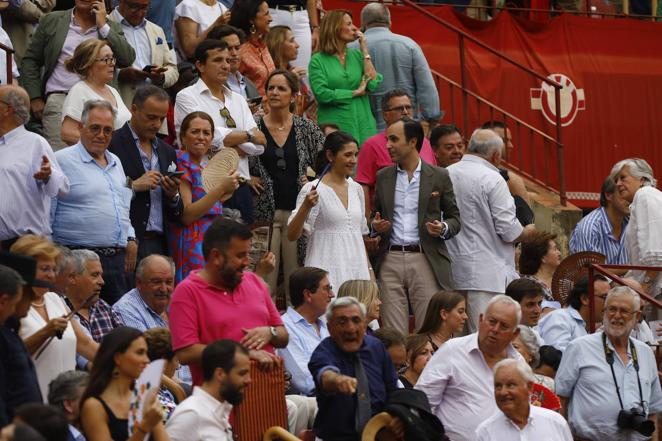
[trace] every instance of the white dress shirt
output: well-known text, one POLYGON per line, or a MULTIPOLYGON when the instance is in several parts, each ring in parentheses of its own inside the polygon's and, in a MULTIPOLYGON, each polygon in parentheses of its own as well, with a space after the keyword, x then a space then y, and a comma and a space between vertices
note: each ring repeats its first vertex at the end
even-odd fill
MULTIPOLYGON (((474 439, 476 429, 479 423, 485 420, 498 410, 494 398, 494 383, 492 370, 487 364, 478 346, 478 334, 474 333, 467 336, 451 339, 437 350, 424 369, 414 388, 426 393, 433 412, 443 423, 447 436, 453 441, 468 441, 474 439)), ((507 358, 521 359, 521 355, 509 343, 507 350, 507 358)))
POLYGON ((503 412, 499 410, 487 420, 481 423, 476 431, 476 441, 572 441, 573 439, 567 422, 560 414, 554 411, 540 407, 530 405, 528 421, 525 427, 521 429, 506 416, 503 412))
POLYGON ((566 307, 568 308, 557 309, 545 315, 540 321, 538 325, 538 329, 542 338, 547 344, 552 346, 561 351, 564 351, 570 342, 580 337, 587 335, 586 324, 578 311, 571 306, 566 307))
POLYGON ((421 161, 420 159, 410 181, 407 171, 400 168, 400 165, 396 166, 396 179, 393 218, 392 230, 390 243, 394 245, 410 245, 419 243, 418 218, 418 212, 419 194, 421 171, 421 161))
POLYGON ((504 293, 508 283, 518 277, 514 268, 514 242, 524 229, 516 217, 514 200, 509 191, 507 184, 495 166, 479 156, 468 154, 459 162, 447 167, 462 220, 462 230, 455 236, 446 242, 452 260, 452 272, 455 285, 455 289, 504 293))
POLYGON ((42 136, 26 130, 22 125, 0 137, 0 180, 2 187, 0 194, 0 240, 5 240, 31 233, 50 237, 51 233, 50 219, 51 197, 66 195, 69 191, 69 181, 62 171, 49 144, 42 136), (43 156, 47 156, 51 166, 51 175, 47 183, 36 179, 32 176, 40 170, 43 156))
MULTIPOLYGON (((224 102, 213 95, 204 81, 200 78, 196 83, 182 90, 177 94, 174 113, 175 125, 178 139, 180 135, 181 123, 188 114, 197 111, 203 111, 209 114, 214 122, 215 129, 212 149, 217 151, 222 147, 224 138, 234 130, 241 130, 248 131, 257 127, 256 123, 245 99, 240 95, 226 87, 224 89, 224 102), (227 128, 225 118, 221 116, 220 112, 224 107, 228 109, 232 118, 236 124, 236 129, 227 128)), ((246 142, 237 146, 248 155, 253 156, 261 155, 264 151, 264 146, 246 142)), ((250 180, 250 176, 247 157, 240 157, 239 172, 242 177, 250 180)))
POLYGON ((192 395, 177 406, 166 424, 166 431, 171 441, 233 441, 233 435, 229 420, 229 416, 233 406, 225 401, 221 402, 196 385, 193 391, 192 395))
MULTIPOLYGON (((568 411, 568 421, 574 436, 597 441, 641 441, 649 439, 634 431, 617 428, 617 416, 621 409, 611 371, 606 359, 602 341, 603 332, 597 332, 578 339, 570 343, 565 351, 555 378, 556 393, 560 396, 569 398, 568 411)), ((662 393, 654 353, 647 345, 635 339, 631 339, 635 346, 639 364, 639 374, 646 414, 654 414, 662 411, 662 393)), ((624 409, 628 410, 639 405, 640 399, 636 373, 633 365, 630 344, 628 346, 626 363, 615 353, 613 367, 624 409)), ((610 349, 615 350, 608 338, 606 343, 610 349)))

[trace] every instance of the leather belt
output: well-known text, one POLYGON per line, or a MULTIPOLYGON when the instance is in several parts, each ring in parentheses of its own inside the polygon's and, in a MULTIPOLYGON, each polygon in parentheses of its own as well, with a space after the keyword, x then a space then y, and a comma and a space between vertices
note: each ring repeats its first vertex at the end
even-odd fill
POLYGON ((162 239, 164 234, 153 231, 145 231, 144 236, 143 234, 143 239, 151 240, 154 239, 162 239))
POLYGON ((306 7, 302 5, 293 4, 287 5, 279 5, 281 4, 274 6, 274 9, 279 10, 286 10, 290 12, 302 11, 306 10, 306 7))
POLYGON ((68 93, 68 91, 52 91, 47 93, 46 92, 46 97, 47 97, 53 94, 60 94, 67 95, 68 93))
POLYGON ((125 252, 125 248, 115 247, 101 247, 93 248, 95 247, 75 246, 67 246, 70 250, 84 249, 92 251, 99 255, 105 256, 107 257, 116 255, 125 252))
POLYGON ((411 245, 390 245, 389 247, 389 251, 410 252, 422 252, 422 250, 420 246, 420 244, 413 244, 411 245))

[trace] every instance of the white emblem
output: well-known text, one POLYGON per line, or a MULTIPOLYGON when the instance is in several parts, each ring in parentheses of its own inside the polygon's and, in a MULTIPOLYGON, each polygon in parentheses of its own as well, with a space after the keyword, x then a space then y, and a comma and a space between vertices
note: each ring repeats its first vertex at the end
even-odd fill
MULTIPOLYGON (((563 127, 570 125, 574 120, 579 110, 585 110, 586 107, 584 90, 577 88, 570 78, 562 74, 552 74, 546 77, 558 83, 563 87, 560 91, 560 122, 563 127)), ((556 124, 556 111, 554 87, 544 82, 540 88, 530 88, 531 100, 531 108, 534 110, 541 110, 543 115, 548 122, 552 124, 556 124)))

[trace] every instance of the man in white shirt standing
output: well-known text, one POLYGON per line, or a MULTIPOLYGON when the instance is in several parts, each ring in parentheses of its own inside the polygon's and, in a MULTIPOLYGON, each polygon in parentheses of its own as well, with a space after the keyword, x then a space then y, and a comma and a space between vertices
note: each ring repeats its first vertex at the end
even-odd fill
POLYGON ((216 341, 206 346, 202 354, 202 368, 204 381, 202 385, 194 388, 192 395, 177 406, 167 423, 166 429, 171 441, 195 441, 200 440, 233 441, 233 435, 229 420, 230 413, 233 407, 241 403, 244 389, 250 384, 250 361, 247 349, 235 341, 225 339, 216 341))
POLYGON ((462 219, 462 230, 453 238, 447 241, 448 250, 452 258, 452 272, 456 290, 463 291, 466 297, 468 319, 467 324, 470 332, 475 332, 478 326, 479 315, 484 311, 487 304, 496 294, 503 294, 508 283, 519 277, 515 269, 514 258, 514 243, 519 242, 526 242, 535 228, 533 224, 523 228, 517 219, 514 200, 497 167, 501 161, 504 142, 497 134, 490 130, 478 129, 473 133, 466 153, 460 162, 451 165, 446 169, 449 173, 462 219))
POLYGON ((521 311, 519 303, 504 295, 496 295, 490 301, 485 312, 480 317, 479 332, 463 337, 450 339, 433 355, 420 376, 415 388, 426 393, 433 413, 442 421, 448 437, 453 441, 465 441, 474 440, 475 430, 480 423, 490 417, 497 409, 493 398, 494 392, 493 374, 492 370, 497 363, 506 358, 521 359, 521 355, 512 347, 511 342, 519 333, 518 325, 521 319, 521 311))
POLYGON ((180 91, 177 95, 175 105, 175 123, 178 137, 183 119, 190 113, 197 111, 203 111, 209 114, 213 120, 215 126, 212 150, 217 151, 224 147, 234 148, 240 156, 238 172, 245 181, 235 192, 232 198, 223 205, 240 210, 244 224, 253 224, 253 210, 251 190, 248 184, 250 176, 247 156, 257 156, 263 153, 266 139, 263 133, 259 130, 246 101, 242 96, 230 90, 226 84, 230 68, 230 53, 226 42, 217 40, 205 40, 197 46, 194 57, 196 66, 201 78, 194 84, 180 91))
POLYGON ((494 415, 479 425, 476 431, 476 441, 529 440, 540 440, 569 441, 573 440, 568 424, 560 414, 551 410, 531 405, 529 399, 535 380, 534 374, 528 364, 521 360, 505 359, 498 363, 494 368, 494 386, 496 403, 499 409, 494 415))

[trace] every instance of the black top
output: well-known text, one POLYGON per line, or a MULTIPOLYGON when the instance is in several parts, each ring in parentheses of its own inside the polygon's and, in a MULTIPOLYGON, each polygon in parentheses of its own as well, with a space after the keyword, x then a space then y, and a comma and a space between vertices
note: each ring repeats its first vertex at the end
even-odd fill
MULTIPOLYGON (((299 168, 296 145, 296 136, 294 126, 292 127, 286 140, 283 146, 279 148, 263 121, 261 121, 260 128, 265 135, 267 142, 264 153, 259 157, 263 165, 272 178, 275 204, 275 209, 285 210, 289 211, 294 209, 296 205, 296 200, 298 193, 298 172, 299 168), (279 168, 278 166, 281 156, 285 161, 285 169, 279 168), (282 155, 278 152, 282 150, 282 155)), ((282 168, 282 159, 280 162, 282 168)))
POLYGON ((113 441, 125 441, 129 438, 128 429, 128 419, 121 419, 117 418, 108 405, 105 403, 101 397, 96 397, 100 402, 104 408, 108 416, 108 427, 113 441))
POLYGON ((399 375, 399 377, 398 377, 405 389, 413 389, 414 385, 403 375, 399 375))
POLYGON ((19 320, 13 317, 6 320, 4 325, 0 326, 0 427, 12 421, 14 414, 14 409, 23 404, 30 403, 44 403, 38 384, 36 371, 32 360, 23 341, 18 334, 19 320))

